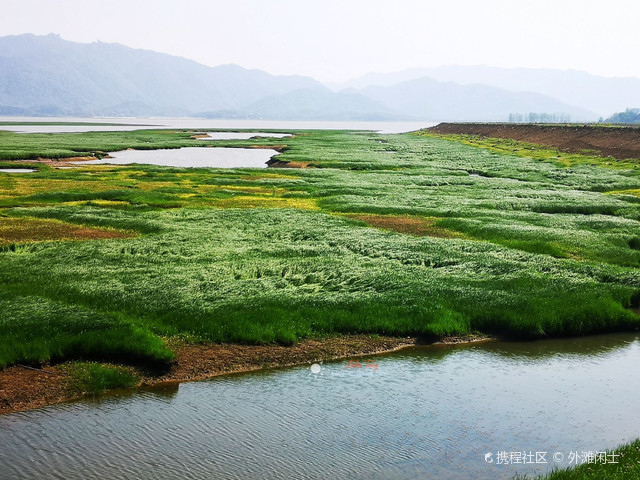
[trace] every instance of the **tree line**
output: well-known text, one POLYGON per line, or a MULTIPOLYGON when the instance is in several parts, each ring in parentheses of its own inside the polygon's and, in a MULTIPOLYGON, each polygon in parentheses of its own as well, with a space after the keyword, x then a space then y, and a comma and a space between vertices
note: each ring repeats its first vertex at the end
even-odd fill
POLYGON ((567 113, 557 113, 535 112, 531 112, 527 113, 509 113, 508 122, 513 123, 570 123, 572 117, 567 113))
POLYGON ((618 112, 611 115, 611 116, 604 120, 601 119, 600 122, 611 123, 634 124, 640 123, 640 108, 628 108, 623 112, 618 112))

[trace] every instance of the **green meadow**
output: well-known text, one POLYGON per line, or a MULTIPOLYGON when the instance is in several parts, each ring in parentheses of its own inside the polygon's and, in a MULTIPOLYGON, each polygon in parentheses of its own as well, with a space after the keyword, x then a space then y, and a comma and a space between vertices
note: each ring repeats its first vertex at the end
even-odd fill
MULTIPOLYGON (((108 361, 163 368, 175 358, 167 340, 256 344, 291 344, 302 339, 359 333, 420 337, 430 341, 445 336, 479 333, 529 339, 635 329, 639 326, 640 280, 640 178, 637 163, 575 155, 565 162, 553 151, 472 144, 464 138, 440 138, 422 133, 390 135, 345 131, 296 131, 293 138, 214 142, 220 146, 280 146, 279 161, 307 164, 309 168, 229 169, 190 169, 139 165, 127 166, 84 165, 70 170, 37 163, 38 172, 27 174, 0 173, 0 367, 21 363, 34 365, 71 360, 108 361)), ((69 134, 19 134, 0 132, 0 168, 26 164, 19 159, 103 156, 112 150, 191 147, 216 148, 192 138, 193 131, 148 131, 69 134)))

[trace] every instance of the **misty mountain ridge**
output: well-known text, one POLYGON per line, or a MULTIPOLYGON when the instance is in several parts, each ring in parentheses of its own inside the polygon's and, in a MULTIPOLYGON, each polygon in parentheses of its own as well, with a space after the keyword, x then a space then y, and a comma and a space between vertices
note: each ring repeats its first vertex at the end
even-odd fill
POLYGON ((621 80, 629 80, 624 92, 635 86, 636 79, 607 79, 580 72, 572 72, 587 82, 583 86, 573 85, 573 92, 567 92, 553 83, 553 79, 566 78, 567 72, 551 70, 526 70, 528 76, 548 79, 537 84, 530 78, 523 80, 521 71, 507 72, 491 67, 444 67, 433 69, 416 69, 388 74, 371 74, 346 84, 348 88, 333 90, 310 77, 298 76, 277 76, 258 70, 249 70, 236 65, 209 67, 188 59, 146 50, 133 49, 122 45, 98 42, 85 44, 67 41, 54 34, 44 36, 26 35, 0 37, 0 115, 106 116, 203 116, 207 117, 288 120, 365 120, 506 121, 510 113, 542 112, 568 114, 574 121, 590 121, 628 107, 636 97, 630 93, 620 95, 621 80), (606 92, 614 92, 598 105, 596 99, 584 98, 595 86, 606 92), (629 100, 623 107, 602 112, 600 108, 615 94, 618 101, 629 100), (569 97, 581 102, 568 101, 569 97))
POLYGON ((527 68, 509 68, 482 66, 468 66, 450 65, 430 68, 415 68, 389 73, 371 73, 343 83, 328 85, 335 90, 343 90, 349 88, 362 88, 370 86, 392 86, 400 83, 425 77, 446 82, 454 82, 461 85, 482 84, 516 92, 539 93, 598 114, 605 117, 629 107, 640 106, 640 79, 632 77, 605 77, 593 75, 583 71, 527 68))
POLYGON ((400 111, 405 112, 416 118, 433 121, 467 121, 472 118, 484 121, 498 122, 506 120, 510 114, 520 112, 538 112, 563 113, 577 120, 589 120, 595 117, 594 113, 559 101, 551 97, 536 93, 507 91, 499 88, 481 84, 461 85, 456 83, 438 81, 427 77, 423 77, 389 86, 370 86, 357 90, 346 90, 359 92, 383 105, 392 105, 400 111))
POLYGON ((295 120, 318 120, 337 121, 344 120, 361 121, 384 120, 403 120, 407 118, 406 114, 401 114, 357 92, 341 92, 335 93, 324 87, 316 87, 296 90, 282 94, 268 96, 262 99, 236 111, 208 112, 201 112, 198 116, 209 118, 236 118, 278 120, 282 119, 295 120))
POLYGON ((303 88, 324 87, 312 78, 297 76, 274 76, 258 70, 248 70, 235 65, 208 67, 191 60, 150 51, 133 49, 117 44, 97 43, 85 44, 66 41, 55 35, 41 36, 21 35, 0 38, 0 106, 38 110, 54 104, 63 114, 77 114, 100 115, 106 112, 117 115, 122 105, 122 115, 173 112, 189 113, 204 110, 235 109, 265 97, 303 88))

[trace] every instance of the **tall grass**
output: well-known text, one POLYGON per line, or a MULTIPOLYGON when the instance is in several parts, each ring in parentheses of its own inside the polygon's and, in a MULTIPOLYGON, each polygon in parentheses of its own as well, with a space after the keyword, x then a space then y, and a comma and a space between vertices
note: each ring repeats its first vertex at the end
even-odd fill
MULTIPOLYGON (((579 164, 569 167, 532 158, 508 156, 440 139, 403 135, 317 131, 291 137, 281 160, 312 163, 319 168, 302 170, 182 169, 147 166, 117 167, 89 166, 70 171, 41 166, 38 173, 0 177, 0 215, 61 220, 67 224, 115 228, 140 232, 136 238, 70 242, 18 243, 0 253, 0 366, 18 362, 58 361, 73 358, 167 364, 173 359, 160 337, 181 335, 198 341, 287 344, 309 337, 347 333, 371 333, 438 337, 478 331, 530 338, 638 328, 640 318, 627 308, 640 298, 639 204, 627 201, 628 194, 606 193, 640 188, 639 171, 579 164), (457 233, 449 238, 381 230, 342 213, 400 215, 428 219, 433 231, 457 233)), ((55 137, 59 145, 74 141, 90 150, 115 144, 136 146, 134 135, 118 133, 55 137)), ((186 133, 148 132, 139 137, 152 146, 191 141, 186 133)), ((49 137, 23 135, 23 152, 38 153, 49 137)))
POLYGON ((93 362, 76 362, 78 363, 64 365, 63 370, 68 376, 67 382, 70 388, 77 392, 82 394, 97 395, 107 390, 119 388, 127 388, 135 386, 138 382, 138 377, 132 372, 131 368, 109 365, 104 365, 93 362))

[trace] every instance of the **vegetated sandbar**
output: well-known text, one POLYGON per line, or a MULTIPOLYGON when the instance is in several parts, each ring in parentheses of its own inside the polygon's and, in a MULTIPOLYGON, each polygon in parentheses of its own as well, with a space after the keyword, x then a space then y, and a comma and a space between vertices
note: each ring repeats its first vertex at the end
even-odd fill
MULTIPOLYGON (((0 175, 0 214, 4 225, 19 225, 0 247, 0 364, 3 374, 25 379, 2 382, 4 411, 49 403, 97 389, 160 381, 202 378, 214 374, 384 351, 407 344, 407 337, 435 341, 446 337, 505 336, 529 339, 637 329, 640 319, 632 309, 640 305, 640 177, 636 161, 613 163, 606 157, 573 155, 567 162, 543 150, 496 151, 419 132, 397 135, 339 131, 298 131, 283 141, 277 161, 311 168, 227 169, 190 169, 147 165, 119 166, 87 165, 64 170, 47 163, 28 164, 39 171, 26 175, 0 175), (27 387, 38 382, 51 392, 39 397, 27 387), (106 363, 85 369, 81 379, 76 374, 86 361, 106 363), (69 362, 78 362, 79 369, 65 369, 69 362), (73 236, 95 228, 91 236, 73 236)), ((188 131, 149 131, 53 135, 0 133, 0 166, 24 165, 17 159, 95 156, 127 148, 207 148, 188 131)), ((274 139, 221 141, 225 147, 270 147, 274 139)))

